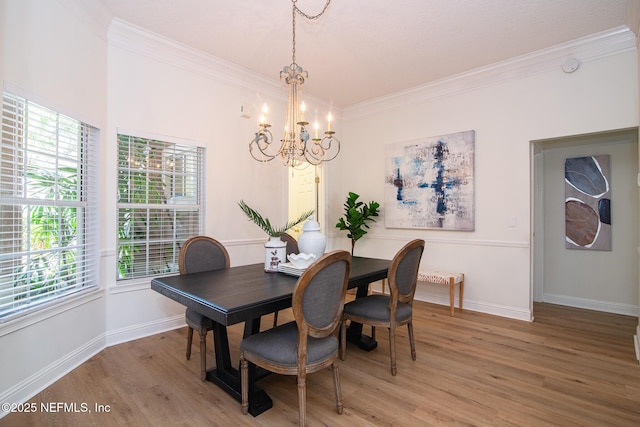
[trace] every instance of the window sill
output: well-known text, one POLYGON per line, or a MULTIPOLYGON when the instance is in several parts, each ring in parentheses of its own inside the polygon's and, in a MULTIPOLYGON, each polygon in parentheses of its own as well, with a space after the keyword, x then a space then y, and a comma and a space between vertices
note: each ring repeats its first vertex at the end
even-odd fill
MULTIPOLYGON (((113 285, 109 287, 109 292, 112 294, 117 294, 129 292, 133 292, 143 290, 150 289, 150 285, 155 276, 150 277, 145 277, 137 279, 132 279, 120 281, 113 285)), ((171 275, 169 272, 168 274, 156 277, 165 277, 171 275)), ((179 273, 175 273, 176 276, 179 273)))
POLYGON ((0 319, 0 337, 7 335, 19 330, 40 322, 82 305, 102 297, 104 288, 100 287, 93 287, 61 298, 58 300, 48 302, 28 310, 10 315, 3 319, 0 319))

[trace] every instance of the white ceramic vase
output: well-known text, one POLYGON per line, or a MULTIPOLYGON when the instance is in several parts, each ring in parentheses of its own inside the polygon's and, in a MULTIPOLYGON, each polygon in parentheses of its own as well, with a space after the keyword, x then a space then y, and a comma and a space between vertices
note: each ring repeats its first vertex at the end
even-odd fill
POLYGON ((286 262, 286 242, 282 241, 279 236, 271 236, 269 240, 265 244, 265 263, 264 268, 265 272, 278 272, 278 264, 286 262))
POLYGON ((310 216, 308 220, 302 228, 302 233, 298 238, 298 248, 301 253, 314 254, 317 261, 324 254, 327 240, 325 235, 321 233, 319 223, 315 220, 313 216, 310 216))

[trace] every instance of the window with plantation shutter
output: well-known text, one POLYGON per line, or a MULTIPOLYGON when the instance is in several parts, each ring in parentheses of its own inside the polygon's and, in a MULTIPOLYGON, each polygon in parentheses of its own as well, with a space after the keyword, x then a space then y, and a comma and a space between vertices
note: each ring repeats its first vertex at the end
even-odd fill
POLYGON ((3 92, 0 174, 0 322, 15 313, 38 308, 61 298, 97 287, 98 253, 97 147, 99 138, 98 129, 14 94, 3 92))
POLYGON ((188 238, 202 233, 204 177, 204 148, 191 145, 163 141, 118 133, 118 248, 117 264, 118 280, 132 279, 170 273, 178 271, 178 260, 181 244, 188 238))

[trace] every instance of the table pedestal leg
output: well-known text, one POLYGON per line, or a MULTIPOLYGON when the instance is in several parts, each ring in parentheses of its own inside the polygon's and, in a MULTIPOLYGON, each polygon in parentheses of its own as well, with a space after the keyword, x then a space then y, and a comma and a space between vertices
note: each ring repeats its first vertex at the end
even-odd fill
MULTIPOLYGON (((214 322, 214 342, 216 362, 216 367, 207 371, 206 379, 216 384, 239 402, 241 402, 241 387, 240 374, 239 370, 231 366, 230 354, 226 326, 214 322)), ((255 387, 255 382, 257 375, 255 365, 249 364, 249 413, 255 417, 273 406, 271 398, 261 389, 255 387)), ((260 322, 259 318, 245 324, 245 334, 259 330, 260 322)))
MULTIPOLYGON (((363 325, 355 322, 351 322, 349 327, 347 330, 347 334, 346 338, 347 340, 356 344, 362 349, 366 351, 371 351, 377 347, 377 342, 373 338, 362 333, 363 325)), ((367 296, 368 292, 368 287, 362 286, 357 288, 356 295, 356 299, 367 296)))

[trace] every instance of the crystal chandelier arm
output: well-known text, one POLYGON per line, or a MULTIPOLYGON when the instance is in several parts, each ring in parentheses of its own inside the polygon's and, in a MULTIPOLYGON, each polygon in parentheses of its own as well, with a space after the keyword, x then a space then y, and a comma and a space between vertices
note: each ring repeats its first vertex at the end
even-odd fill
POLYGON ((249 150, 252 157, 256 160, 262 162, 267 162, 272 160, 279 155, 282 147, 280 147, 276 150, 272 148, 274 140, 268 124, 261 124, 253 139, 249 142, 249 150))
POLYGON ((321 139, 315 137, 310 144, 307 140, 305 152, 305 158, 310 164, 315 165, 330 161, 337 157, 340 151, 340 141, 332 135, 335 133, 327 130, 325 133, 326 136, 321 139))

